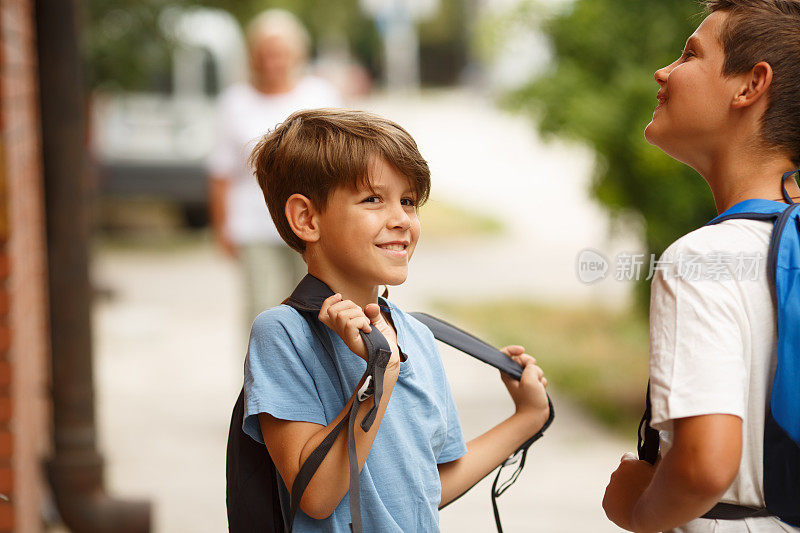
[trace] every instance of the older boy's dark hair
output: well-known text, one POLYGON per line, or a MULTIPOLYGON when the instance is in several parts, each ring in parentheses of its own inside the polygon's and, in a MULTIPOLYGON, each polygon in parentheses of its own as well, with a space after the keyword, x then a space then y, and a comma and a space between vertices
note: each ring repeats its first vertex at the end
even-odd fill
POLYGON ((408 179, 418 207, 427 200, 430 189, 430 172, 413 139, 402 127, 387 119, 367 112, 339 109, 313 109, 295 112, 259 141, 249 159, 262 190, 271 216, 280 235, 289 246, 301 253, 305 252, 305 243, 292 230, 285 215, 285 205, 291 195, 298 193, 307 197, 317 209, 324 210, 331 192, 338 187, 363 188, 369 189, 369 171, 376 158, 382 158, 408 179))
POLYGON ((800 166, 800 0, 706 0, 704 4, 709 12, 724 11, 730 14, 722 30, 720 37, 725 52, 724 75, 733 75, 745 72, 761 61, 769 63, 773 70, 773 78, 769 92, 769 105, 762 118, 762 136, 766 144, 782 152, 787 152, 795 165, 800 166))

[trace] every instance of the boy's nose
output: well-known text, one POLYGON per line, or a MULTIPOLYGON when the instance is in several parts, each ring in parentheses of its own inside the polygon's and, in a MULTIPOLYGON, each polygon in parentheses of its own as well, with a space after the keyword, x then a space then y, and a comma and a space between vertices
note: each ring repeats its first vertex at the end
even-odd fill
POLYGON ((671 65, 669 65, 655 71, 654 76, 655 81, 662 87, 666 82, 667 78, 669 74, 669 69, 671 65))
POLYGON ((392 228, 397 228, 405 230, 411 227, 412 219, 401 204, 393 209, 387 224, 392 228))

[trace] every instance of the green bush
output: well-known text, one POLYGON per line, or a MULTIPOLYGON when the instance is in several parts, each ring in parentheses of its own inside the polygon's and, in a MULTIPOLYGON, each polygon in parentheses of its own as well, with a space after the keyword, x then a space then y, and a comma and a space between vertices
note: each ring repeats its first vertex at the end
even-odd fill
MULTIPOLYGON (((554 59, 551 68, 543 75, 506 97, 508 105, 531 116, 537 122, 541 134, 572 139, 588 144, 596 153, 592 190, 595 197, 615 215, 635 213, 644 221, 644 241, 649 253, 659 254, 678 237, 702 225, 715 215, 713 200, 705 182, 694 170, 672 159, 645 141, 642 131, 652 118, 658 87, 653 78, 655 70, 675 60, 680 54, 685 41, 702 19, 702 5, 691 0, 577 0, 564 11, 546 20, 541 28, 550 40, 554 59)), ((638 297, 642 307, 646 308, 648 283, 641 283, 638 297)))

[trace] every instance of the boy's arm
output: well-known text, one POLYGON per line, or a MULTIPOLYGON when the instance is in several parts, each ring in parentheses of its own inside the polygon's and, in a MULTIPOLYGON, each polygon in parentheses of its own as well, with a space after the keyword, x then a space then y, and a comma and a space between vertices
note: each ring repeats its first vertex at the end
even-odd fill
MULTIPOLYGON (((325 302, 320 313, 320 319, 342 337, 351 349, 362 357, 366 357, 366 350, 357 330, 376 326, 387 339, 392 349, 392 354, 385 372, 382 400, 371 428, 366 432, 360 429, 360 423, 374 403, 374 396, 361 403, 357 412, 355 439, 359 470, 363 467, 380 425, 399 374, 400 362, 395 335, 380 313, 377 305, 368 309, 366 314, 349 301, 341 301, 340 295, 334 295, 325 302)), ((349 415, 355 392, 335 420, 326 426, 314 423, 282 420, 265 413, 258 414, 263 438, 269 453, 289 491, 304 462, 341 420, 349 415)), ((344 427, 309 483, 300 504, 300 509, 313 518, 320 519, 325 518, 333 512, 349 489, 348 427, 344 427)))
POLYGON ((516 346, 510 346, 502 350, 524 367, 520 382, 502 374, 503 380, 516 406, 516 413, 467 444, 467 453, 459 459, 438 465, 442 491, 440 507, 448 503, 462 494, 474 485, 504 461, 543 426, 550 414, 545 390, 546 379, 532 357, 523 354, 523 348, 516 346))
POLYGON ((604 497, 603 506, 608 517, 619 526, 632 531, 643 532, 665 531, 682 525, 700 516, 712 508, 719 500, 738 474, 742 450, 742 420, 737 416, 725 414, 713 414, 678 419, 674 420, 674 444, 667 454, 654 467, 631 456, 624 456, 620 465, 612 476, 604 497))
MULTIPOLYGON (((353 397, 352 397, 332 423, 327 426, 312 423, 281 420, 265 413, 258 414, 263 438, 270 455, 287 487, 290 491, 295 478, 304 462, 341 420, 349 415, 353 397)), ((309 483, 301 500, 300 507, 306 514, 316 519, 326 518, 334 511, 349 489, 348 427, 345 426, 309 483)), ((355 439, 359 470, 363 467, 383 418, 387 404, 398 376, 399 366, 385 370, 383 397, 374 422, 368 432, 361 431, 359 424, 374 403, 373 396, 360 405, 357 415, 355 439)))

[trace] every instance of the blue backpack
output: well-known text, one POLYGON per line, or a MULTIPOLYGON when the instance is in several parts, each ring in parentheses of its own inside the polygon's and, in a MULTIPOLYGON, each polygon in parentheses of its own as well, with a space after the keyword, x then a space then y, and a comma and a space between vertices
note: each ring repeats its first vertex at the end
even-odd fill
MULTIPOLYGON (((708 226, 732 219, 746 219, 772 221, 774 225, 770 241, 767 268, 776 310, 778 338, 777 343, 777 363, 765 420, 763 470, 763 478, 766 509, 757 509, 729 504, 719 503, 702 518, 737 519, 758 516, 775 516, 792 526, 800 526, 800 202, 795 204, 783 185, 783 196, 787 203, 758 199, 751 199, 740 202, 710 221, 708 226)), ((650 427, 650 403, 648 386, 645 414, 639 427, 639 458, 654 464, 658 456, 659 440, 658 432, 650 427)), ((800 171, 796 170, 783 175, 783 183, 800 171)))

